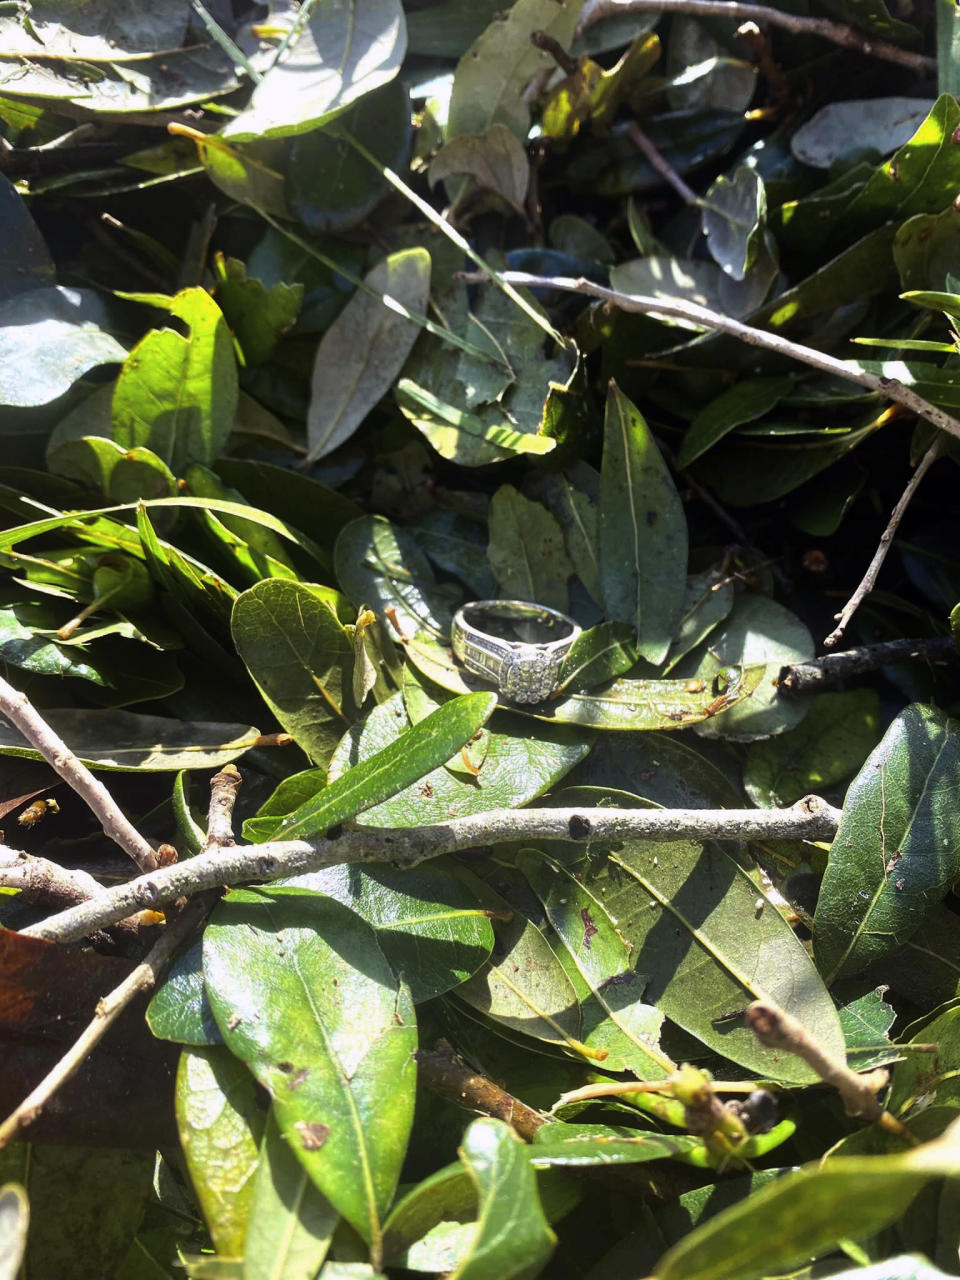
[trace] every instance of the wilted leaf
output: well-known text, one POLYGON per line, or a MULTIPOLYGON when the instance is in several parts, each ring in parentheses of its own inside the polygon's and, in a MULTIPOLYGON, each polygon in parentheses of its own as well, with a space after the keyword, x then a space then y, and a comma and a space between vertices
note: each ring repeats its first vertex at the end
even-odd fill
POLYGON ((431 186, 453 175, 470 177, 482 189, 491 191, 500 196, 518 212, 522 213, 529 183, 530 167, 523 144, 507 126, 498 123, 492 125, 483 135, 459 135, 441 149, 430 164, 429 175, 431 186))
POLYGON ((364 289, 354 296, 321 339, 313 367, 311 400, 307 420, 310 461, 323 457, 348 439, 394 382, 419 334, 419 326, 405 314, 422 315, 426 308, 430 278, 430 257, 425 249, 419 248, 393 253, 367 275, 364 289))

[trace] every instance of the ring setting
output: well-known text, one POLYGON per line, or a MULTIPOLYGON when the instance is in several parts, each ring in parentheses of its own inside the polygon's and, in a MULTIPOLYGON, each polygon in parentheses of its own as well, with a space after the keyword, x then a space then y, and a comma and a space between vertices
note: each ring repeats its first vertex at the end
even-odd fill
POLYGON ((466 669, 495 684, 505 699, 516 704, 533 704, 546 700, 556 689, 563 660, 582 630, 577 623, 559 611, 530 602, 514 600, 484 600, 467 603, 457 611, 452 624, 452 645, 454 654, 466 669))

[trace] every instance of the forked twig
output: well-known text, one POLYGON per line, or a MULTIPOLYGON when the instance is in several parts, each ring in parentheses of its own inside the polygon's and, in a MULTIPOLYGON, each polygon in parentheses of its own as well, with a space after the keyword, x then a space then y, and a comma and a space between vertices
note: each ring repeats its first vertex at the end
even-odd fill
POLYGON ((68 785, 82 797, 101 823, 104 833, 131 857, 141 871, 148 872, 161 865, 157 853, 125 816, 107 789, 54 731, 32 705, 27 697, 14 688, 0 676, 0 712, 12 722, 68 785))
POLYGON ((797 16, 765 5, 749 3, 738 3, 733 0, 586 0, 578 26, 578 35, 595 22, 607 17, 621 14, 651 12, 743 20, 780 27, 796 34, 818 36, 841 46, 908 67, 919 74, 933 74, 936 70, 936 59, 899 48, 890 42, 872 39, 851 26, 822 18, 797 16))
POLYGON ((917 466, 895 508, 881 537, 876 551, 861 581, 840 613, 836 615, 838 625, 824 640, 824 646, 833 647, 843 637, 845 630, 860 604, 873 589, 880 570, 885 560, 904 515, 918 487, 932 464, 940 455, 944 443, 943 436, 937 436, 917 466))

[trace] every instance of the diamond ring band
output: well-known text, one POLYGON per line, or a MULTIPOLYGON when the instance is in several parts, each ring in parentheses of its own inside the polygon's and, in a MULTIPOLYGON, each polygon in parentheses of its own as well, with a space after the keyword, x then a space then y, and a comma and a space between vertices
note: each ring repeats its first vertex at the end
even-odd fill
POLYGON ((452 645, 455 656, 470 671, 493 683, 506 699, 516 704, 538 703, 556 690, 562 662, 582 629, 570 618, 559 611, 529 602, 513 600, 484 600, 465 604, 455 614, 452 627, 452 645))

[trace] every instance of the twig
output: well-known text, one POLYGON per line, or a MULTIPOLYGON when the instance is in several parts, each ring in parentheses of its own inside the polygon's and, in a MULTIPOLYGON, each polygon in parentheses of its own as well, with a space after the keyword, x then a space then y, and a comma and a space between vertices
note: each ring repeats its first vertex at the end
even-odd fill
POLYGON ((702 208, 703 202, 669 163, 635 120, 631 120, 627 126, 627 133, 630 139, 651 165, 686 204, 702 208))
POLYGON ((207 838, 204 853, 235 844, 232 821, 237 795, 242 779, 239 770, 231 762, 211 778, 211 794, 208 812, 207 838))
POLYGON ((833 647, 842 638, 846 628, 857 609, 867 595, 873 590, 877 577, 889 551, 903 517, 919 485, 930 467, 940 454, 944 443, 943 437, 937 436, 917 466, 893 511, 881 538, 875 554, 860 583, 840 613, 836 615, 838 625, 824 640, 824 646, 833 647))
POLYGON ((17 889, 30 901, 63 908, 91 899, 101 892, 101 886, 92 876, 81 870, 69 870, 41 857, 0 845, 0 886, 17 889))
POLYGON ((781 669, 777 682, 780 693, 797 694, 817 689, 822 685, 835 682, 905 660, 914 659, 930 662, 940 662, 960 656, 952 636, 939 636, 920 639, 901 639, 853 648, 804 663, 785 666, 781 669))
POLYGON ((162 936, 142 962, 136 966, 120 985, 99 1001, 93 1018, 77 1040, 44 1078, 0 1125, 0 1150, 16 1138, 20 1131, 38 1117, 57 1090, 73 1076, 123 1011, 138 994, 150 990, 177 948, 201 921, 216 899, 211 895, 204 895, 191 903, 172 923, 168 924, 162 936))
POLYGON ((830 839, 836 832, 842 812, 817 796, 809 796, 787 809, 708 810, 550 809, 497 810, 419 827, 386 829, 354 827, 333 838, 310 841, 274 842, 215 850, 156 871, 101 893, 96 900, 81 904, 21 931, 26 935, 61 942, 74 941, 144 908, 156 909, 180 897, 214 887, 275 880, 282 877, 346 863, 386 862, 405 868, 439 855, 514 840, 553 839, 579 843, 628 839, 682 840, 687 839, 830 839))
POLYGON ((157 853, 124 815, 106 788, 92 772, 86 768, 67 745, 53 730, 25 697, 0 676, 0 712, 12 722, 68 785, 82 797, 101 823, 104 833, 129 855, 142 871, 151 871, 159 865, 157 853))
POLYGON ((547 1117, 532 1109, 489 1079, 469 1068, 448 1042, 440 1039, 431 1050, 419 1050, 416 1055, 419 1079, 430 1091, 468 1110, 492 1116, 508 1123, 524 1141, 530 1142, 539 1128, 547 1121, 547 1117))
POLYGON ((826 1083, 837 1089, 848 1115, 860 1117, 878 1124, 915 1145, 917 1141, 906 1128, 883 1108, 877 1096, 889 1081, 889 1073, 883 1068, 861 1075, 851 1070, 845 1062, 828 1051, 792 1016, 771 1001, 755 1001, 744 1012, 745 1021, 762 1045, 790 1053, 800 1058, 826 1083))
MULTIPOLYGON (((607 302, 625 311, 646 314, 653 313, 690 321, 705 328, 727 333, 749 345, 766 349, 861 386, 900 404, 949 434, 960 439, 960 421, 918 395, 896 379, 877 376, 857 368, 853 362, 844 361, 815 349, 751 326, 698 304, 671 298, 658 298, 624 293, 583 278, 541 276, 523 272, 506 271, 498 274, 499 281, 518 287, 558 289, 578 293, 607 302)), ((486 278, 481 272, 458 273, 458 278, 468 283, 483 283, 486 278)))
POLYGON ((748 3, 737 3, 732 0, 587 0, 578 25, 578 35, 595 22, 616 14, 659 12, 718 18, 741 19, 778 26, 796 34, 814 35, 865 54, 906 66, 920 74, 929 75, 936 71, 936 59, 905 50, 888 42, 873 40, 851 26, 822 18, 802 17, 763 5, 748 3))

